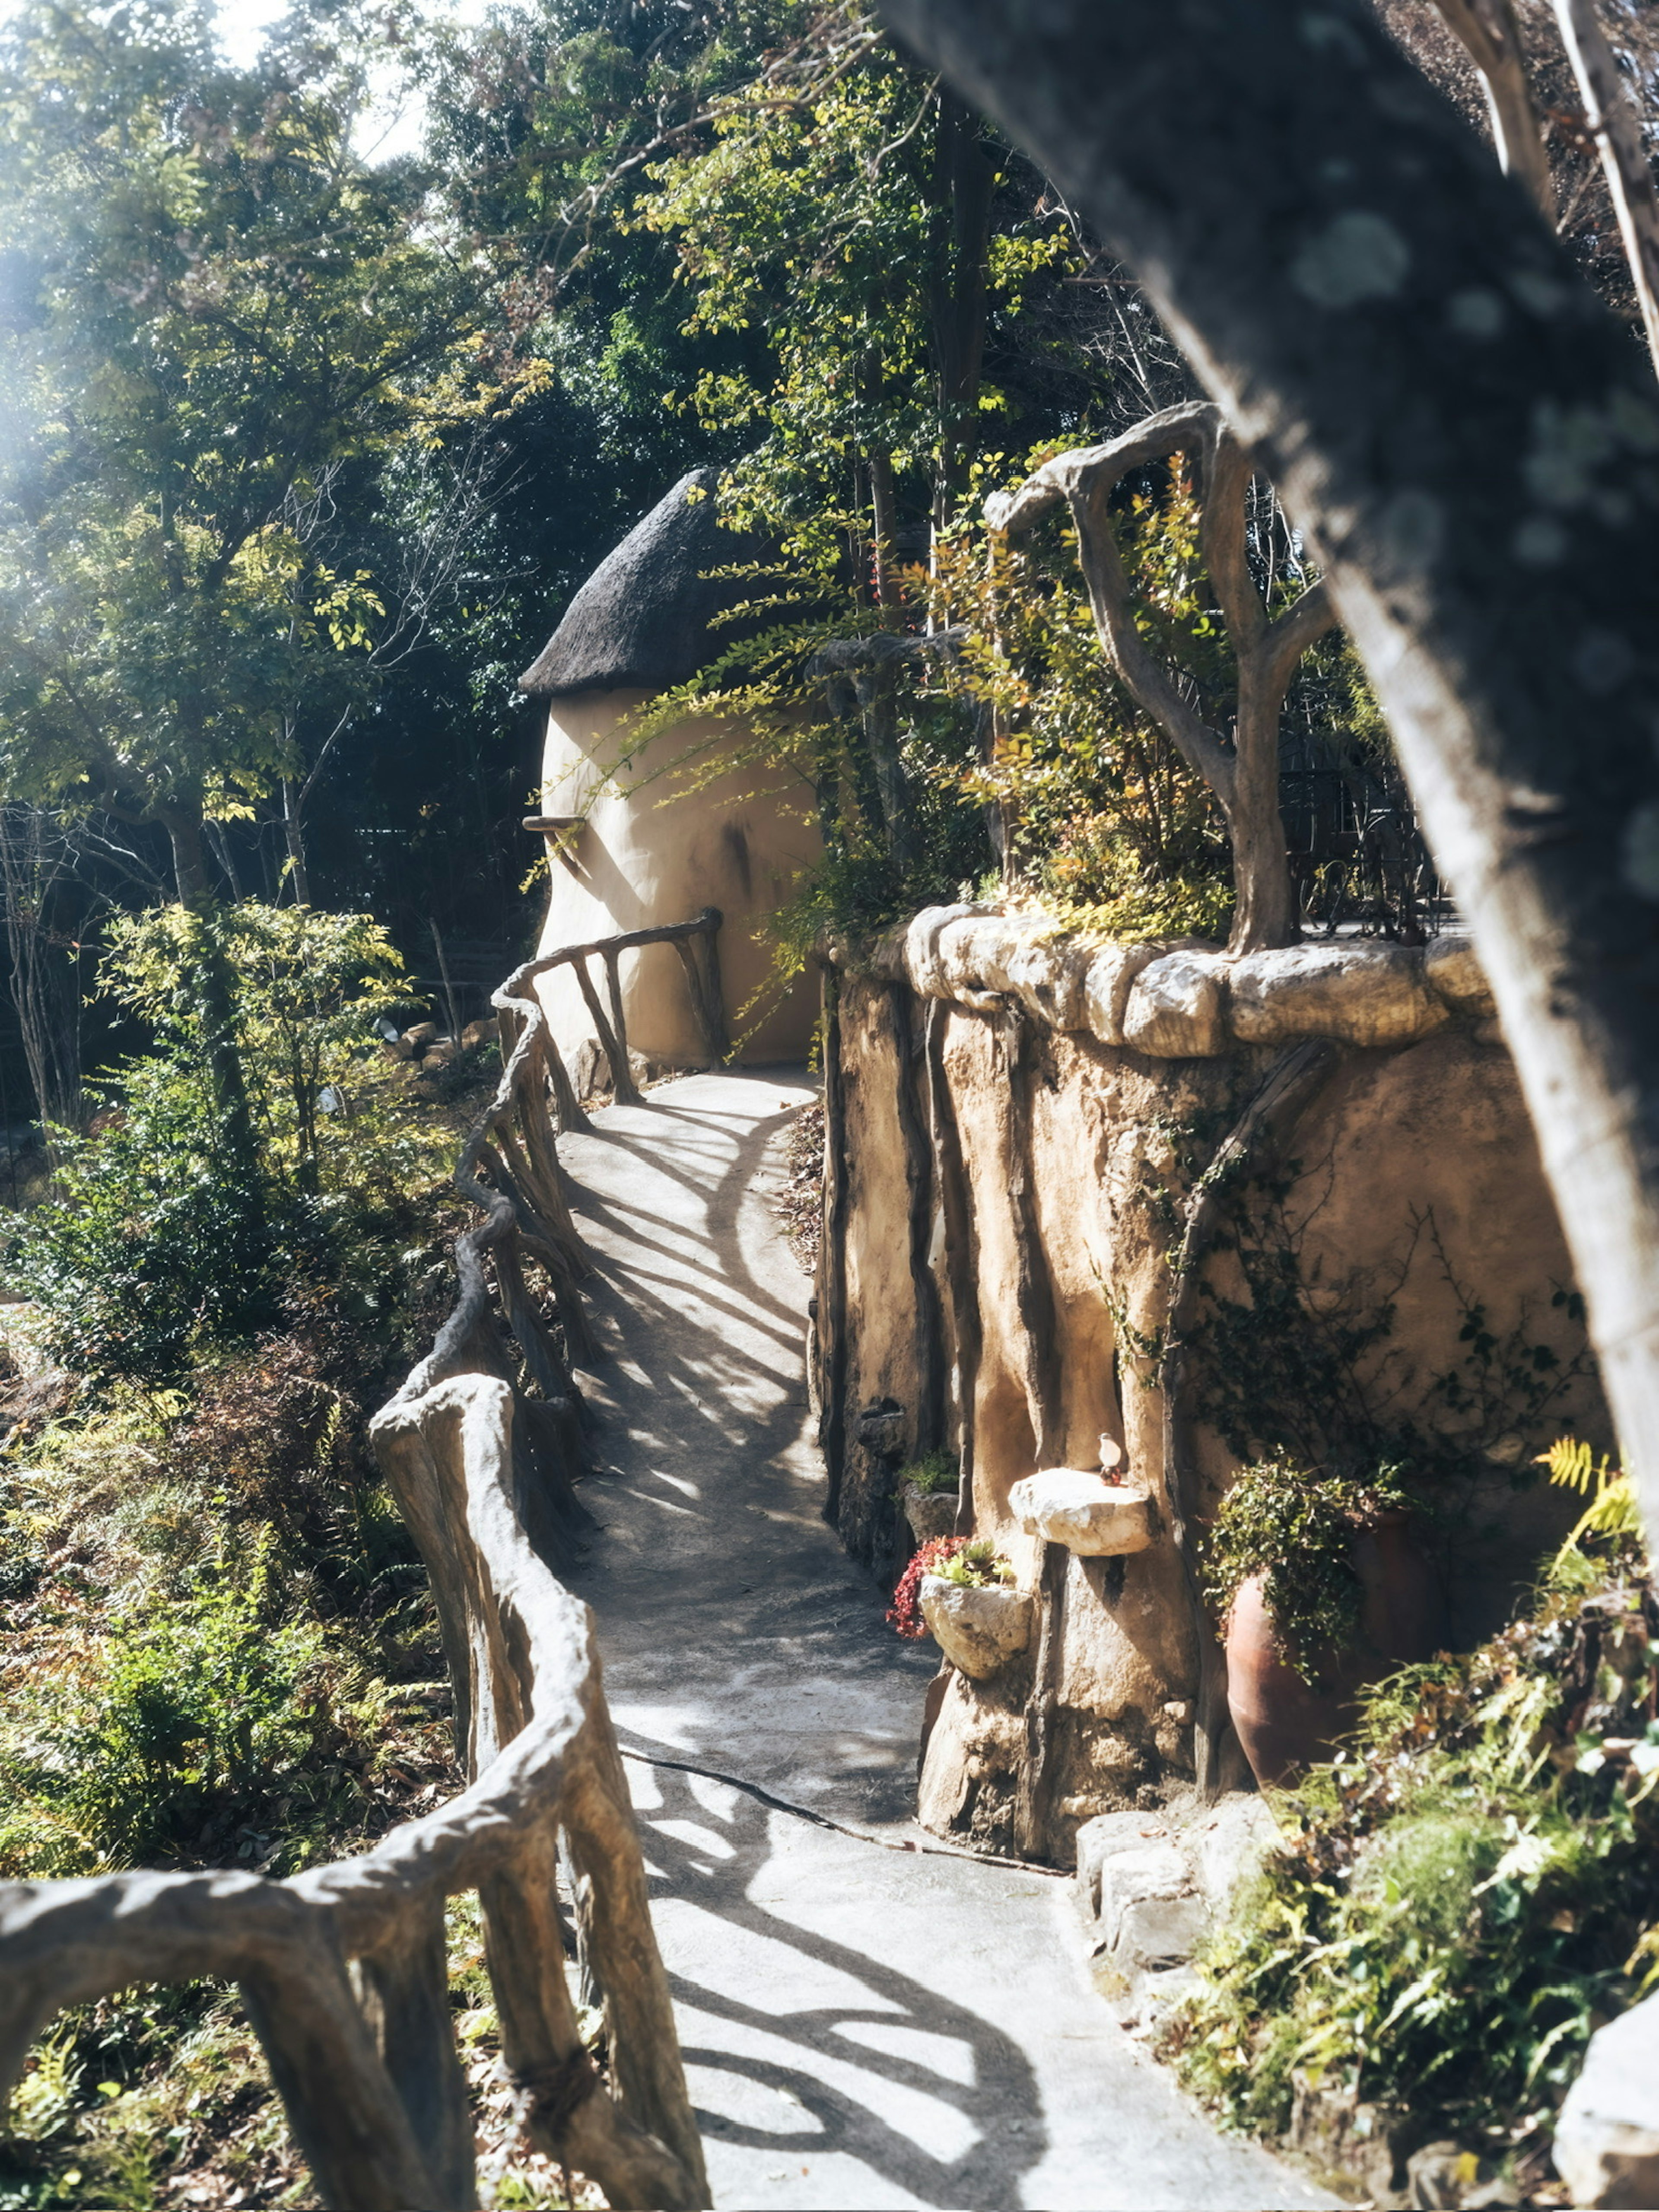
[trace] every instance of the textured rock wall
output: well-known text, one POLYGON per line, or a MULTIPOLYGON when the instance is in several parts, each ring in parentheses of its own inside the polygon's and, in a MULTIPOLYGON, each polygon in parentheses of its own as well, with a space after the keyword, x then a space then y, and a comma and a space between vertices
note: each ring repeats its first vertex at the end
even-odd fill
POLYGON ((1201 1525, 1239 1465, 1215 1408, 1294 1397, 1297 1372, 1330 1373, 1329 1346, 1352 1345, 1344 1387, 1380 1429, 1413 1425, 1455 1448, 1460 1468, 1431 1540, 1449 1598, 1448 1638, 1467 1644, 1492 1630, 1544 1547, 1571 1521, 1570 1498, 1514 1479, 1568 1422, 1598 1435, 1606 1424, 1569 1291, 1568 1262, 1511 1068, 1467 949, 1452 942, 1423 953, 1348 941, 1227 963, 1209 949, 1091 948, 994 915, 942 908, 829 977, 827 1223, 815 1353, 835 1518, 848 1546, 892 1577, 912 1545, 893 1493, 897 1470, 940 1443, 962 1452, 966 1479, 960 1526, 993 1535, 1040 1601, 1042 1633, 991 1680, 942 1680, 922 1778, 923 1818, 989 1848, 1066 1856, 1078 1824, 1191 1779, 1200 1643, 1210 1632, 1176 1535, 1182 1508, 1201 1525), (1249 1357, 1200 1328, 1182 1367, 1182 1403, 1166 1408, 1157 1357, 1171 1304, 1171 1259, 1193 1182, 1291 1050, 1311 1036, 1332 1041, 1267 1172, 1204 1259, 1204 1281, 1239 1308, 1253 1302, 1236 1245, 1244 1238, 1290 1275, 1249 1357), (1012 1486, 1043 1467, 1097 1468, 1103 1433, 1122 1446, 1131 1477, 1152 1492, 1158 1540, 1132 1555, 1085 1558, 1024 1532, 1008 1504, 1012 1486))

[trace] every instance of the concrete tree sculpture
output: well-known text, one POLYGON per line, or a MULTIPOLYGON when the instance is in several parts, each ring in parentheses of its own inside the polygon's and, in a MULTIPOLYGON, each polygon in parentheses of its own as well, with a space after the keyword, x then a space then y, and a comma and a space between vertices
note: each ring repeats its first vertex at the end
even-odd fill
POLYGON ((1252 574, 1249 556, 1247 506, 1253 466, 1213 404, 1195 401, 1162 411, 1106 444, 1054 457, 1012 493, 994 495, 985 509, 992 530, 1017 537, 1064 502, 1076 529, 1078 555, 1102 647, 1124 688, 1213 792, 1224 817, 1232 846, 1237 902, 1229 950, 1239 953, 1283 947, 1297 938, 1297 912, 1279 801, 1279 723, 1288 687, 1302 654, 1338 620, 1322 582, 1309 586, 1285 612, 1271 616, 1252 574), (1137 469, 1182 454, 1192 465, 1200 509, 1202 556, 1237 665, 1234 726, 1231 738, 1206 723, 1137 625, 1132 586, 1115 536, 1109 504, 1115 486, 1137 469))

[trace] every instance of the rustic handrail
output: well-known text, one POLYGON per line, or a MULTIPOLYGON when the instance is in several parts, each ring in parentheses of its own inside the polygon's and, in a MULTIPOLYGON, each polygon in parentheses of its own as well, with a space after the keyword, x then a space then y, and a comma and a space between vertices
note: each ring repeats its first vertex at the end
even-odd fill
POLYGON ((616 956, 635 945, 669 941, 681 950, 700 1027, 718 1038, 717 912, 691 922, 565 948, 521 966, 495 994, 505 1062, 501 1085, 462 1147, 454 1181, 485 1218, 456 1243, 459 1299, 431 1349, 370 1425, 374 1449, 427 1564, 455 1695, 457 1734, 471 1785, 437 1813, 394 1829, 371 1851, 276 1882, 240 1872, 128 1873, 88 1880, 0 1885, 0 2096, 9 2093, 33 2041, 58 2010, 137 1983, 220 1975, 236 1981, 324 2203, 343 2212, 471 2212, 477 2201, 471 2111, 451 2026, 443 1906, 456 1892, 477 1891, 505 2057, 536 2148, 592 2177, 617 2211, 693 2212, 710 2201, 624 1774, 604 1696, 592 1611, 562 1585, 549 1564, 583 1514, 571 1483, 586 1455, 573 1365, 598 1356, 578 1284, 590 1264, 566 1200, 548 1099, 564 1109, 572 1088, 532 982, 540 974, 597 956, 606 963, 616 1025, 599 1029, 622 1097, 627 1063, 616 956), (603 1999, 611 2073, 608 2087, 583 2046, 568 1984, 558 1872, 562 1851, 579 1952, 603 1999), (557 1327, 543 1318, 526 1283, 525 1261, 538 1266, 551 1291, 557 1327))
MULTIPOLYGON (((710 1060, 723 1061, 729 1048, 718 957, 718 934, 724 917, 711 906, 690 921, 624 932, 587 943, 566 945, 517 971, 502 990, 509 993, 537 975, 571 964, 611 1076, 612 1096, 618 1103, 639 1103, 640 1096, 631 1073, 618 963, 623 951, 657 944, 672 944, 682 960, 695 1021, 710 1060), (601 1006, 586 963, 596 957, 605 967, 610 1015, 601 1006), (701 963, 692 948, 700 939, 703 948, 701 963)), ((586 1128, 589 1125, 557 1054, 550 1070, 561 1128, 586 1128)))

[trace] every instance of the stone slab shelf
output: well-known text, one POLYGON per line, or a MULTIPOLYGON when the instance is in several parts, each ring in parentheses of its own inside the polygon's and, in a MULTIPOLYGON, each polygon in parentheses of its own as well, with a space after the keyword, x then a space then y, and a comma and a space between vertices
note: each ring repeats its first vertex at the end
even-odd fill
POLYGON ((1008 1004, 1052 1026, 1158 1058, 1212 1057, 1244 1047, 1320 1036, 1369 1048, 1399 1047, 1431 1034, 1457 1016, 1485 1021, 1494 1012, 1486 981, 1467 935, 1448 933, 1418 949, 1372 939, 1318 939, 1276 951, 1234 957, 1194 939, 1109 944, 1066 931, 1042 913, 960 904, 930 908, 877 940, 867 957, 846 963, 908 984, 919 994, 990 1012, 1008 1004))
POLYGON ((1040 1472, 1013 1485, 1009 1494, 1009 1506, 1025 1532, 1085 1556, 1114 1556, 1136 1553, 1150 1547, 1157 1533, 1156 1506, 1149 1492, 1133 1485, 1110 1483, 1101 1474, 1077 1469, 1056 1468, 1040 1472))

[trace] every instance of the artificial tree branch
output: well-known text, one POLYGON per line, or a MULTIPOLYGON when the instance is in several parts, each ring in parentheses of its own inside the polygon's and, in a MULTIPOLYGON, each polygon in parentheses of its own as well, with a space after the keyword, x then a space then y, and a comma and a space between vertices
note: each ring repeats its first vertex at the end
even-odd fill
POLYGON ((1297 662, 1310 647, 1340 621, 1322 578, 1306 588, 1287 611, 1267 625, 1262 638, 1262 657, 1271 681, 1277 681, 1280 698, 1287 689, 1297 662))
POLYGON ((1595 142, 1612 198, 1641 311, 1650 356, 1659 368, 1659 198, 1638 118, 1599 21, 1593 0, 1554 0, 1556 18, 1585 104, 1587 125, 1595 142))
POLYGON ((1499 166, 1526 188, 1547 222, 1554 224, 1557 213, 1553 183, 1527 71, 1511 0, 1435 0, 1439 14, 1467 51, 1483 83, 1499 166))
POLYGON ((1230 950, 1241 954, 1294 942, 1297 919, 1278 799, 1279 721, 1286 690, 1301 653, 1336 620, 1328 594, 1314 586, 1285 615, 1272 622, 1250 568, 1246 513, 1253 465, 1212 404, 1191 403, 1165 411, 1104 446, 1054 457, 1013 493, 994 495, 985 510, 991 528, 1010 535, 1025 531, 1065 498, 1074 521, 1079 560, 1103 649, 1125 689, 1214 793, 1227 821, 1232 847, 1237 896, 1230 950), (1127 473, 1182 452, 1197 463, 1201 543, 1207 570, 1233 648, 1237 668, 1237 717, 1231 750, 1185 700, 1140 634, 1109 514, 1112 492, 1127 473))
POLYGON ((1115 479, 1103 471, 1081 472, 1070 503, 1077 532, 1079 562, 1089 594, 1097 629, 1112 666, 1137 704, 1164 729, 1189 766, 1209 784, 1225 809, 1231 802, 1236 761, 1216 734, 1183 699, 1146 644, 1134 621, 1127 580, 1111 526, 1108 503, 1115 479))
POLYGON ((1242 660, 1253 651, 1267 627, 1267 611, 1250 571, 1248 544, 1247 501, 1253 470, 1247 455, 1223 426, 1218 410, 1203 453, 1199 483, 1200 540, 1206 568, 1235 651, 1242 660))

